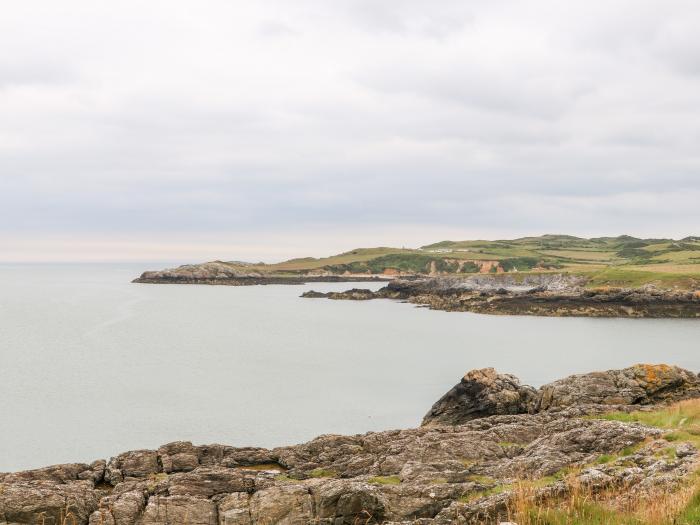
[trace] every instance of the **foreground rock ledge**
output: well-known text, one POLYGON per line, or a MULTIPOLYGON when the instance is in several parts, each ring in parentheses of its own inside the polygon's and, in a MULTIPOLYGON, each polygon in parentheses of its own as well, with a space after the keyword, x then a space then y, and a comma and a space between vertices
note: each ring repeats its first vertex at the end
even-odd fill
MULTIPOLYGON (((430 410, 422 427, 352 436, 326 435, 300 445, 268 449, 174 442, 153 450, 129 451, 105 461, 60 465, 29 471, 0 475, 0 524, 108 524, 112 525, 179 524, 200 525, 407 523, 421 524, 492 523, 506 517, 511 494, 505 488, 516 479, 540 480, 575 465, 581 467, 575 481, 594 490, 619 486, 627 493, 673 489, 693 472, 698 453, 691 444, 677 444, 674 459, 659 457, 659 451, 669 447, 660 430, 637 424, 581 417, 611 409, 627 411, 699 396, 700 381, 695 373, 665 365, 639 365, 625 369, 573 376, 536 389, 521 385, 517 378, 488 369, 471 371, 430 410), (595 462, 602 454, 612 455, 635 444, 639 447, 622 458, 603 465, 595 462)), ((567 493, 568 481, 554 477, 546 484, 539 485, 535 497, 567 493)))

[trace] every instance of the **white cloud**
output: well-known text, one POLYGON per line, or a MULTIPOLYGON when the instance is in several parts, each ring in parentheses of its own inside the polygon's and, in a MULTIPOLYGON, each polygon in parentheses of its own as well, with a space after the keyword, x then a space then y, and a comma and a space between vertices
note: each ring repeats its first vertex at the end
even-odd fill
MULTIPOLYGON (((696 2, 626 1, 614 3, 536 1, 440 2, 343 0, 331 3, 319 0, 243 2, 126 1, 110 4, 72 0, 65 2, 31 0, 6 6, 0 19, 0 235, 35 241, 22 254, 49 253, 41 247, 49 239, 71 239, 78 243, 177 238, 166 251, 176 257, 203 236, 254 236, 262 258, 265 243, 297 235, 298 256, 330 241, 328 236, 308 232, 335 230, 347 235, 347 246, 374 243, 371 228, 399 235, 390 244, 409 244, 413 225, 420 224, 441 239, 439 232, 506 236, 558 230, 575 234, 686 235, 699 223, 695 197, 700 193, 700 54, 700 7, 696 2), (360 231, 368 241, 352 243, 360 231)), ((17 258, 0 252, 0 259, 17 258)))

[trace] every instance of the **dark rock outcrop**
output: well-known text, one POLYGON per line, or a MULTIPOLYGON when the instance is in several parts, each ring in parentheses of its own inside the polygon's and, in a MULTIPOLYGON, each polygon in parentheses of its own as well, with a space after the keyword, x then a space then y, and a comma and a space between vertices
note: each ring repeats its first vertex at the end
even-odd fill
POLYGON ((305 292, 300 296, 303 298, 323 298, 349 300, 367 300, 375 298, 374 292, 368 289, 353 288, 353 289, 341 292, 327 292, 323 293, 312 290, 305 292))
POLYGON ((527 413, 534 402, 536 397, 536 392, 534 388, 521 385, 519 380, 515 376, 507 374, 498 374, 494 368, 486 368, 468 372, 461 381, 436 402, 424 419, 423 424, 435 423, 457 425, 462 424, 470 420, 493 415, 518 414, 527 413))

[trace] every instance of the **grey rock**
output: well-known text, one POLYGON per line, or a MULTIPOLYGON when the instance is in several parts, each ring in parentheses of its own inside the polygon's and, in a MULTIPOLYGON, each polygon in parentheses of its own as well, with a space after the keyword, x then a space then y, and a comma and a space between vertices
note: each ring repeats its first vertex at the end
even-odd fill
POLYGON ((117 455, 108 462, 76 463, 0 475, 0 524, 59 524, 69 512, 76 525, 164 525, 168 524, 213 525, 301 524, 338 525, 382 523, 425 525, 494 523, 508 519, 507 509, 517 496, 511 487, 516 479, 536 479, 568 469, 568 476, 536 489, 533 498, 561 497, 578 485, 594 492, 619 488, 618 499, 639 497, 658 490, 671 491, 685 483, 694 471, 697 452, 691 443, 665 441, 660 430, 640 425, 580 416, 611 409, 638 409, 642 405, 686 398, 695 394, 697 379, 692 373, 673 367, 641 365, 627 369, 567 378, 549 385, 546 410, 539 394, 510 376, 497 374, 491 368, 467 374, 465 388, 440 400, 435 417, 462 424, 438 424, 434 421, 418 428, 369 433, 351 436, 325 435, 303 444, 273 449, 169 443, 156 450, 138 450, 117 455), (602 453, 611 456, 609 464, 597 461, 602 453), (668 446, 675 446, 675 456, 669 456, 668 446), (635 444, 632 454, 620 452, 635 444))
POLYGON ((62 482, 54 480, 36 480, 34 481, 3 481, 0 493, 0 523, 41 525, 46 524, 62 524, 67 516, 70 524, 71 517, 79 524, 87 523, 89 516, 98 506, 99 496, 93 489, 93 484, 88 481, 72 481, 62 482))
POLYGON ((113 485, 132 478, 144 478, 151 474, 156 474, 161 470, 158 461, 158 452, 151 450, 138 450, 124 453, 113 458, 108 462, 105 473, 105 479, 113 485))
POLYGON ((583 412, 598 412, 614 406, 620 409, 700 397, 700 379, 697 374, 675 366, 663 365, 638 364, 624 369, 573 375, 545 385, 538 390, 521 384, 517 378, 508 374, 499 374, 492 368, 472 370, 465 375, 460 382, 435 403, 423 420, 423 425, 457 425, 473 419, 493 415, 533 413, 570 408, 577 408, 583 412))
POLYGON ((689 443, 680 443, 676 448, 676 456, 680 458, 684 458, 692 456, 697 453, 697 449, 693 444, 689 443))
POLYGON ((184 442, 180 441, 161 446, 158 450, 158 454, 162 467, 163 472, 167 473, 178 472, 185 472, 193 470, 199 466, 201 451, 190 442, 184 442))
POLYGON ((554 408, 585 404, 616 405, 644 405, 686 399, 700 396, 700 380, 696 374, 675 366, 640 364, 625 369, 574 375, 543 386, 539 391, 535 410, 539 411, 554 408))
POLYGON ((460 382, 435 403, 423 420, 423 425, 449 424, 458 425, 473 419, 494 415, 519 414, 528 412, 536 397, 536 391, 532 387, 521 385, 519 380, 515 376, 508 374, 498 374, 493 367, 469 371, 460 382))
POLYGON ((154 496, 150 498, 143 514, 137 521, 135 525, 171 525, 176 524, 199 525, 217 525, 218 519, 217 502, 192 496, 154 496))

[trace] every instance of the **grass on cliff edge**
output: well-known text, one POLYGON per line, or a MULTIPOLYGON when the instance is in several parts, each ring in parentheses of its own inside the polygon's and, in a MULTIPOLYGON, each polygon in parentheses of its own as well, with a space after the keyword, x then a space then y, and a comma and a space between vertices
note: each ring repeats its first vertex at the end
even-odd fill
MULTIPOLYGON (((688 476, 687 483, 674 491, 660 491, 652 495, 645 495, 637 500, 633 498, 625 509, 614 508, 596 496, 575 486, 571 493, 562 500, 545 504, 533 503, 532 487, 525 484, 517 484, 514 490, 516 503, 510 521, 523 525, 700 525, 700 472, 695 464, 696 471, 688 476)), ((663 437, 670 442, 690 442, 700 449, 700 399, 684 401, 652 411, 615 412, 594 417, 609 420, 644 424, 668 431, 663 437)), ((675 459, 675 448, 668 447, 669 460, 675 459)), ((609 462, 612 458, 601 457, 599 463, 609 462)), ((635 451, 631 449, 620 452, 624 456, 635 451)))

